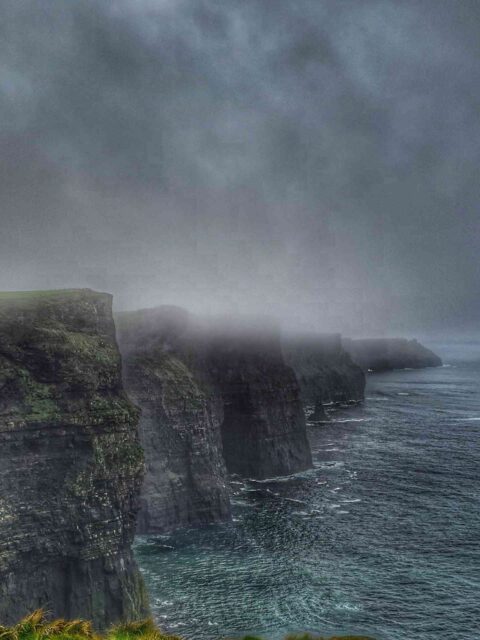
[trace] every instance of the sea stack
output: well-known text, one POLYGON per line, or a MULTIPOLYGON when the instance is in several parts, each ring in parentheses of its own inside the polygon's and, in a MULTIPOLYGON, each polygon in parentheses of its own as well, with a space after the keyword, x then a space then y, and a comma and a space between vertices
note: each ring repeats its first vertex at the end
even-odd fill
POLYGON ((110 295, 86 290, 0 294, 0 621, 10 624, 36 608, 43 607, 54 616, 91 619, 99 630, 121 620, 147 615, 148 607, 144 586, 131 551, 143 471, 143 456, 137 433, 138 412, 124 393, 121 378, 121 361, 115 338, 110 295))

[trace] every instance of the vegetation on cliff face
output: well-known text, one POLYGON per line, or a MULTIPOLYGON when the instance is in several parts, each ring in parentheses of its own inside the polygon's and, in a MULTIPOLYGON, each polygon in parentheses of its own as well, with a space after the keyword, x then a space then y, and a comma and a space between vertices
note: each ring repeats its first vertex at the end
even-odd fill
MULTIPOLYGON (((151 619, 114 626, 104 634, 100 635, 93 628, 91 622, 80 620, 69 621, 61 619, 49 620, 42 610, 38 610, 23 619, 16 625, 9 627, 0 626, 0 640, 181 640, 181 638, 159 631, 151 619)), ((301 635, 289 635, 284 640, 327 640, 327 638, 306 634, 301 635)), ((363 636, 335 636, 328 640, 374 640, 363 636)), ((261 639, 251 636, 247 636, 242 640, 259 640, 261 639)))
POLYGON ((205 407, 205 400, 212 392, 205 383, 202 388, 200 381, 177 355, 165 352, 157 347, 149 352, 138 354, 132 358, 132 364, 146 379, 153 378, 158 380, 161 387, 165 405, 171 407, 176 407, 184 412, 203 412, 205 407))
MULTIPOLYGON (((148 615, 148 598, 131 550, 144 464, 137 431, 138 410, 124 392, 121 376, 121 360, 116 342, 111 295, 88 290, 0 293, 0 483, 1 493, 0 526, 0 622, 10 625, 31 609, 48 606, 54 616, 82 616, 103 629, 117 620, 148 615)), ((47 638, 48 634, 17 627, 0 631, 0 638, 47 638)), ((65 628, 59 623, 56 630, 63 629, 59 638, 73 640, 78 636, 78 628, 65 628)))
POLYGON ((62 290, 58 291, 20 292, 0 293, 0 388, 3 392, 0 407, 0 419, 16 421, 19 415, 24 423, 50 423, 83 421, 86 416, 92 416, 94 424, 118 420, 125 421, 136 420, 135 411, 119 387, 120 357, 114 338, 114 328, 110 310, 111 296, 87 290, 62 290))

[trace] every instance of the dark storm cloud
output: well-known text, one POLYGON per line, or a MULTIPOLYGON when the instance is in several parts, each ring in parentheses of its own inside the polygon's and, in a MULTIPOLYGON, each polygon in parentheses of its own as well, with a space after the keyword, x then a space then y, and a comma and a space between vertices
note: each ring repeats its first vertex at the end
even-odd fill
POLYGON ((2 125, 2 269, 2 288, 85 285, 114 291, 120 307, 175 303, 201 310, 254 310, 281 315, 287 322, 351 332, 463 326, 475 323, 479 309, 478 231, 478 188, 480 76, 480 7, 476 1, 250 0, 97 0, 36 2, 5 0, 0 4, 0 114, 2 125))

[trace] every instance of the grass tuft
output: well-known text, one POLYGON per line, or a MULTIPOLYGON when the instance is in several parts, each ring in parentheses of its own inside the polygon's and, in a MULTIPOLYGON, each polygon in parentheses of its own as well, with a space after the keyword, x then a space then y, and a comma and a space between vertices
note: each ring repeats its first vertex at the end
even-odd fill
POLYGON ((102 640, 94 631, 90 622, 82 620, 77 620, 67 621, 62 619, 52 620, 48 620, 43 610, 37 610, 23 619, 17 624, 11 627, 0 626, 0 640, 102 640))
POLYGON ((181 640, 180 638, 166 634, 157 629, 152 619, 148 619, 143 621, 127 623, 115 626, 106 634, 106 640, 181 640))
MULTIPOLYGON (((0 640, 182 640, 177 636, 170 635, 159 630, 151 619, 135 622, 125 623, 114 626, 102 635, 96 633, 90 622, 78 619, 69 621, 63 619, 49 620, 43 610, 36 610, 12 627, 0 626, 0 640)), ((329 639, 308 634, 288 635, 284 640, 327 640, 329 639)), ((328 640, 374 640, 363 636, 335 636, 328 640)), ((242 640, 262 640, 255 636, 245 636, 242 640)))

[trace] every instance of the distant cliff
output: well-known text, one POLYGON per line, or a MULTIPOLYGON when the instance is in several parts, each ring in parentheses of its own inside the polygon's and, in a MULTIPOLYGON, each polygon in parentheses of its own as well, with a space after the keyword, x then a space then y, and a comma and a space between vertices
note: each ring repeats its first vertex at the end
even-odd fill
POLYGON ((220 429, 224 406, 207 377, 203 356, 203 342, 191 334, 190 318, 186 311, 172 307, 161 308, 121 314, 117 317, 118 336, 124 358, 124 378, 127 391, 134 402, 141 408, 140 435, 146 457, 146 475, 142 493, 138 527, 140 533, 164 532, 183 527, 197 526, 226 520, 231 516, 225 464, 223 459, 220 429))
POLYGON ((221 428, 224 456, 228 470, 241 476, 259 479, 290 474, 310 468, 312 464, 311 452, 306 432, 306 425, 300 397, 300 389, 293 369, 285 363, 282 353, 279 334, 274 328, 258 326, 247 322, 243 325, 233 323, 212 333, 208 349, 208 370, 223 400, 223 419, 221 428))
POLYGON ((364 399, 365 376, 361 368, 352 359, 342 346, 341 336, 337 334, 310 334, 302 336, 286 336, 283 341, 283 351, 287 362, 294 370, 300 385, 302 399, 304 404, 315 409, 312 419, 321 419, 324 415, 322 405, 330 404, 359 402, 364 399))
POLYGON ((44 607, 55 616, 90 618, 99 629, 115 621, 144 615, 148 608, 144 587, 130 548, 134 533, 137 504, 143 469, 143 458, 136 431, 137 412, 123 392, 120 359, 116 344, 111 309, 111 296, 86 290, 0 294, 0 619, 6 624, 38 607, 44 607))
POLYGON ((363 370, 375 372, 409 368, 414 369, 442 366, 442 360, 433 352, 415 340, 409 340, 402 338, 378 338, 374 339, 343 339, 343 346, 350 354, 354 361, 360 365, 363 370))

